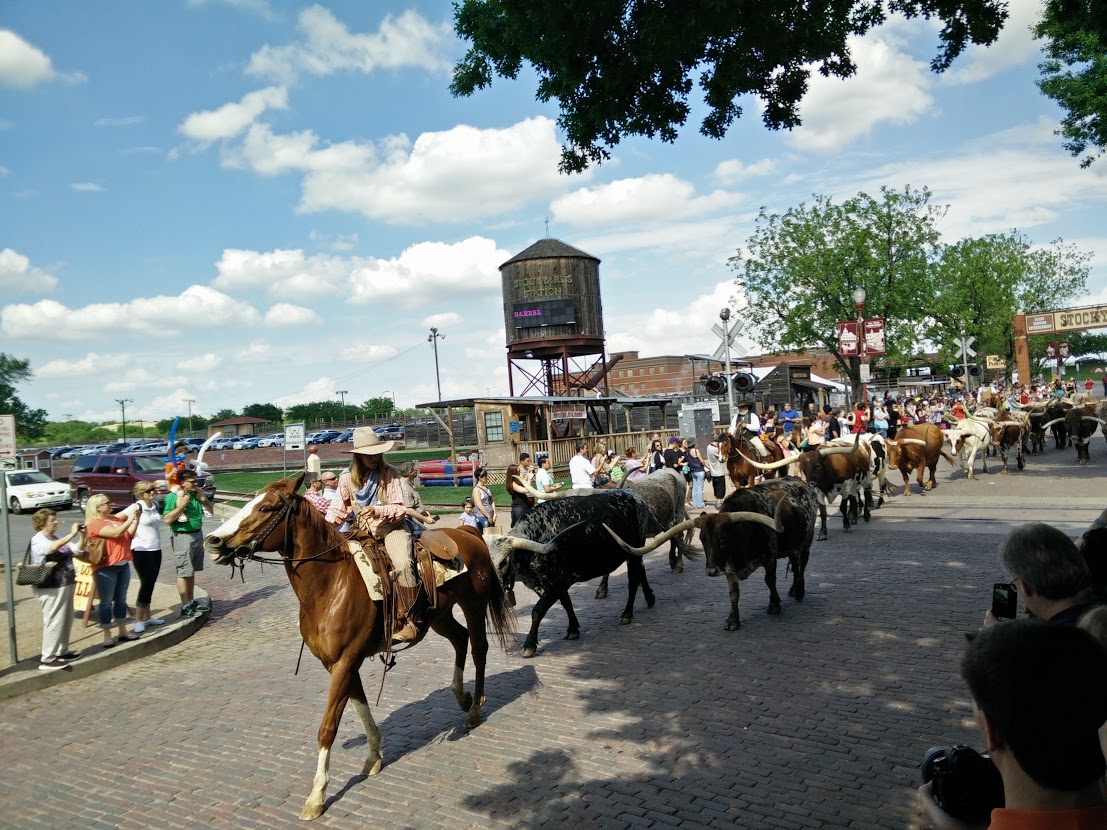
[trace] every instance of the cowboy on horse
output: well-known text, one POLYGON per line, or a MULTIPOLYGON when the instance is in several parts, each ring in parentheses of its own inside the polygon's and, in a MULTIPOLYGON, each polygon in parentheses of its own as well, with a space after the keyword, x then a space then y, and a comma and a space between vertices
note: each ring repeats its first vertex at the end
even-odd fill
MULTIPOLYGON (((761 427, 760 420, 747 401, 737 404, 737 412, 732 421, 730 433, 735 439, 745 438, 761 458, 765 458, 769 454, 759 436, 761 427)), ((740 446, 740 441, 734 442, 740 446)))
POLYGON ((408 514, 400 475, 395 468, 385 462, 383 455, 394 447, 394 441, 383 442, 371 427, 357 427, 353 433, 351 466, 339 478, 336 495, 326 516, 326 520, 343 532, 356 528, 360 542, 374 545, 381 542, 391 562, 393 577, 397 586, 397 625, 392 639, 397 642, 409 642, 417 638, 421 627, 418 579, 415 566, 413 536, 404 520, 408 514))

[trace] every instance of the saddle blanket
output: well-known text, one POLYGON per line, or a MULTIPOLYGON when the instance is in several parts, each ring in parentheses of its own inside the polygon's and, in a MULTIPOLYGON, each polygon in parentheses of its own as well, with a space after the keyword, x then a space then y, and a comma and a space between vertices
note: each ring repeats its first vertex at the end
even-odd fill
MULTIPOLYGON (((384 599, 380 580, 361 544, 354 540, 349 540, 348 546, 371 598, 377 602, 384 599)), ((446 567, 442 562, 432 557, 435 586, 440 587, 446 582, 468 571, 466 564, 462 563, 461 570, 454 570, 446 567)))

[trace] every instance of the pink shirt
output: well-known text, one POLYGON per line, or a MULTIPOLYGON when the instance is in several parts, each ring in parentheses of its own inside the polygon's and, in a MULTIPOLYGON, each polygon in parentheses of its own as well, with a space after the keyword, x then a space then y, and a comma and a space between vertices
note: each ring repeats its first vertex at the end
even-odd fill
MULTIPOLYGON (((400 477, 395 469, 389 465, 384 465, 382 473, 383 479, 377 495, 377 504, 372 507, 377 517, 390 521, 398 521, 406 515, 406 509, 400 477)), ((350 511, 356 504, 352 496, 357 491, 351 480, 348 469, 340 475, 335 497, 329 505, 325 520, 332 524, 340 525, 345 521, 350 511)))

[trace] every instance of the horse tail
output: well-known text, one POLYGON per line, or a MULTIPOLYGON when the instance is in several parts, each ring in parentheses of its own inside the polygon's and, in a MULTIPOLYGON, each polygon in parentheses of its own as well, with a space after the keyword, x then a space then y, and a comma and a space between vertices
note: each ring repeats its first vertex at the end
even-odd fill
POLYGON ((517 646, 515 635, 515 615, 512 607, 508 602, 507 598, 496 569, 489 556, 486 561, 489 575, 487 597, 486 617, 502 649, 506 652, 513 651, 517 646))

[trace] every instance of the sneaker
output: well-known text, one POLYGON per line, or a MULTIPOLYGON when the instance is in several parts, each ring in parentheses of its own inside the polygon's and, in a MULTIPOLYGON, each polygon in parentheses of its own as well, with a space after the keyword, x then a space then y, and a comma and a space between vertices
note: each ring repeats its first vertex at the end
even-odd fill
POLYGON ((144 622, 138 621, 133 625, 133 629, 134 633, 139 634, 144 633, 146 627, 144 622))
POLYGON ((146 625, 159 626, 165 624, 165 620, 160 618, 150 617, 145 621, 146 625))
POLYGON ((49 661, 41 662, 38 668, 41 671, 54 671, 69 668, 69 663, 63 659, 59 658, 54 659, 49 661))
POLYGON ((69 662, 79 659, 80 653, 70 651, 61 656, 61 658, 69 662))
POLYGON ((197 603, 195 600, 181 607, 181 617, 192 617, 197 613, 198 609, 197 603))

